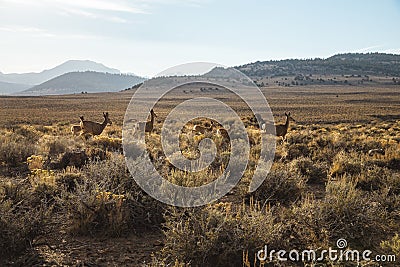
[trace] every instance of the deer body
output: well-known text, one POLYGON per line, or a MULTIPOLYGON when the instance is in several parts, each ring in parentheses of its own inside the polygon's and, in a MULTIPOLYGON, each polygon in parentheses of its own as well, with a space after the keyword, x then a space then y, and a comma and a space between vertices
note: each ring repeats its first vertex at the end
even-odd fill
POLYGON ((222 139, 220 145, 221 143, 221 149, 223 150, 227 150, 229 148, 230 144, 230 139, 229 134, 227 130, 223 128, 219 128, 216 133, 218 137, 219 135, 222 139))
POLYGON ((79 134, 81 131, 81 126, 79 125, 72 125, 71 130, 72 134, 75 135, 79 135, 79 134))
MULTIPOLYGON (((82 129, 80 125, 72 125, 71 128, 71 132, 72 134, 77 136, 78 135, 79 135, 82 129)), ((82 121, 84 120, 83 116, 80 116, 80 120, 82 121)))
POLYGON ((368 151, 368 155, 370 156, 379 155, 377 154, 384 155, 385 155, 385 150, 383 149, 371 149, 368 151))
POLYGON ((219 128, 218 130, 217 128, 217 135, 219 135, 226 139, 229 139, 229 135, 227 130, 223 128, 219 128))
POLYGON ((214 126, 213 120, 212 122, 211 120, 211 125, 208 127, 207 127, 200 125, 194 125, 192 129, 193 132, 197 134, 197 133, 201 134, 205 134, 207 132, 211 132, 213 130, 214 126))
POLYGON ((81 129, 81 133, 80 135, 88 134, 95 135, 100 135, 103 131, 105 127, 109 124, 111 125, 112 123, 109 118, 108 112, 104 113, 103 111, 104 121, 101 123, 94 122, 92 121, 88 121, 84 120, 82 116, 80 117, 81 119, 80 125, 81 129))
POLYGON ((290 112, 287 114, 285 111, 286 120, 285 124, 279 124, 275 125, 276 131, 276 136, 281 137, 282 137, 282 140, 284 140, 288 130, 289 126, 290 119, 291 120, 295 122, 295 120, 290 116, 290 112))
POLYGON ((150 114, 150 121, 142 121, 137 123, 137 128, 145 128, 145 132, 147 132, 151 133, 153 131, 154 125, 154 120, 157 116, 154 111, 155 110, 151 109, 150 114))

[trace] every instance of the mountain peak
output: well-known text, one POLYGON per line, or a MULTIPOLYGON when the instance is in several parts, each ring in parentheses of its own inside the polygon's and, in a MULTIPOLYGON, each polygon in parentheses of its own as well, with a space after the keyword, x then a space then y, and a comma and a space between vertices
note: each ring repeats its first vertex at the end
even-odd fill
POLYGON ((55 67, 50 69, 44 70, 38 73, 14 73, 6 74, 0 73, 0 81, 11 83, 34 85, 40 84, 46 81, 69 72, 80 72, 91 71, 105 73, 118 74, 122 74, 118 69, 110 68, 100 63, 95 62, 90 60, 82 60, 72 59, 74 60, 69 60, 55 67))
POLYGON ((75 71, 92 71, 109 73, 116 74, 120 74, 121 72, 117 69, 106 67, 105 65, 89 60, 80 60, 72 59, 74 60, 69 60, 49 70, 46 70, 42 72, 57 72, 62 71, 60 72, 65 73, 75 71))

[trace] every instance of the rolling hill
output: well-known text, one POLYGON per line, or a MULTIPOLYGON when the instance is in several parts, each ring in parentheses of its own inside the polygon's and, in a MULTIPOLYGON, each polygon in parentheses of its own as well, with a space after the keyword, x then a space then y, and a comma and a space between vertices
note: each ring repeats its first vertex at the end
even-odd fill
POLYGON ((11 94, 13 93, 22 91, 27 89, 31 87, 31 85, 21 84, 14 83, 2 82, 0 80, 0 95, 4 95, 11 94))
POLYGON ((17 95, 54 95, 69 94, 85 92, 113 92, 122 90, 133 86, 144 81, 146 79, 138 76, 122 74, 101 73, 101 72, 86 71, 84 72, 72 72, 64 74, 43 83, 21 92, 17 95))
POLYGON ((36 73, 13 73, 5 74, 0 72, 0 94, 10 94, 17 93, 45 82, 49 80, 69 72, 76 72, 91 71, 118 74, 122 73, 119 70, 107 67, 100 63, 98 63, 88 60, 69 60, 51 69, 36 73))
POLYGON ((358 53, 348 53, 346 54, 338 54, 325 59, 318 58, 312 59, 290 59, 274 61, 259 61, 235 67, 237 69, 252 78, 283 76, 294 76, 299 74, 310 75, 366 75, 391 76, 400 77, 400 55, 377 53, 370 53, 366 54, 358 53))

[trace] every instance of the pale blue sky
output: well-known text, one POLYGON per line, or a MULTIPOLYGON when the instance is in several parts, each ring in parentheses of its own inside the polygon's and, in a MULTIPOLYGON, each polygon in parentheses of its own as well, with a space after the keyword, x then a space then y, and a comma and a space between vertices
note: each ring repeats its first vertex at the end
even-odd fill
POLYGON ((53 67, 69 59, 90 59, 118 69, 124 72, 133 72, 141 75, 152 76, 165 69, 174 65, 196 61, 205 61, 230 66, 271 59, 328 57, 336 53, 351 52, 379 52, 400 53, 400 0, 355 0, 351 1, 339 0, 332 1, 314 0, 271 1, 205 0, 68 0, 0 0, 0 71, 4 73, 17 72, 39 71, 53 67))

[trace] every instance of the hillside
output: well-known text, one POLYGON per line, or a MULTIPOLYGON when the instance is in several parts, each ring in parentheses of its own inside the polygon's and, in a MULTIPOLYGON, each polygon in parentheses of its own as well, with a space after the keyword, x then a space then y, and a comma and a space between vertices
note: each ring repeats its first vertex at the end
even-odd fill
POLYGON ((235 67, 237 69, 252 78, 284 76, 294 76, 299 74, 308 75, 365 75, 388 76, 400 77, 400 55, 377 53, 370 53, 366 54, 356 53, 348 53, 335 55, 326 59, 317 58, 313 59, 291 59, 275 61, 259 61, 235 67))
POLYGON ((16 83, 12 83, 4 82, 0 81, 0 95, 4 95, 13 93, 22 91, 27 89, 31 87, 31 85, 21 84, 16 83))
POLYGON ((84 72, 73 72, 61 75, 34 87, 19 93, 21 95, 48 95, 69 94, 85 92, 113 92, 122 90, 133 86, 144 81, 144 78, 137 76, 118 74, 103 73, 90 71, 84 72))
POLYGON ((69 60, 51 69, 47 70, 37 73, 14 73, 6 74, 0 73, 0 81, 11 83, 26 84, 33 86, 33 85, 37 85, 61 75, 66 73, 79 71, 81 72, 85 71, 108 72, 106 73, 120 74, 119 70, 107 67, 105 65, 88 60, 69 60))

